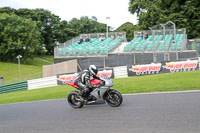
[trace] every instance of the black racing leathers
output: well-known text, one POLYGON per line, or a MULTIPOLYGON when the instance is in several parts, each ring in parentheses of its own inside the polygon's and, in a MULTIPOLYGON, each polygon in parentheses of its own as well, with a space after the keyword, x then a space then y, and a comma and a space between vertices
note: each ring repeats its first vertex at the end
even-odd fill
POLYGON ((101 80, 98 76, 94 75, 90 75, 90 72, 88 70, 84 70, 84 71, 80 73, 77 77, 75 81, 75 85, 79 87, 83 95, 84 95, 88 94, 91 90, 93 88, 97 88, 101 86, 99 85, 94 85, 90 83, 90 80, 94 79, 98 79, 101 80))

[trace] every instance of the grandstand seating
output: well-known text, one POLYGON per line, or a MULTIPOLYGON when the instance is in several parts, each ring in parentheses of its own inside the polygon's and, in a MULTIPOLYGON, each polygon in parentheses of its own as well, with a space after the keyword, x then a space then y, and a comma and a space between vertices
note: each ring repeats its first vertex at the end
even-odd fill
POLYGON ((71 56, 80 55, 84 55, 88 54, 90 55, 101 54, 103 54, 101 55, 106 54, 112 50, 118 45, 120 44, 120 40, 117 38, 114 39, 114 40, 110 38, 106 39, 104 37, 104 41, 101 41, 97 38, 91 38, 91 42, 84 42, 80 44, 77 42, 76 42, 72 44, 67 46, 67 47, 60 50, 59 51, 59 55, 64 55, 66 54, 71 56), (107 47, 107 43, 108 41, 108 45, 107 47))
POLYGON ((172 39, 172 34, 168 34, 164 36, 166 37, 161 41, 160 42, 158 49, 158 50, 162 50, 160 51, 168 49, 169 46, 172 39))
MULTIPOLYGON (((181 45, 183 37, 183 34, 176 34, 175 42, 171 44, 171 50, 177 50, 175 49, 180 50, 181 49, 181 45)), ((159 48, 159 50, 167 50, 169 46, 171 41, 172 41, 172 35, 166 35, 165 38, 165 42, 161 42, 159 48)))
POLYGON ((171 34, 167 34, 167 36, 166 34, 164 38, 163 35, 155 35, 153 39, 152 35, 148 35, 150 36, 145 40, 139 37, 135 38, 132 39, 134 40, 132 40, 124 47, 124 51, 126 52, 130 52, 134 50, 139 51, 145 51, 143 50, 152 51, 153 49, 153 42, 154 44, 154 48, 157 50, 161 51, 166 50, 170 47, 171 47, 171 51, 172 50, 177 50, 175 49, 179 50, 181 49, 181 45, 183 37, 184 34, 176 34, 175 42, 173 43, 171 43, 172 41, 173 35, 171 34), (169 45, 171 44, 172 45, 171 46, 169 45))
POLYGON ((171 50, 177 50, 175 49, 180 50, 181 49, 181 45, 183 38, 184 35, 182 34, 177 34, 175 40, 177 42, 172 43, 171 48, 171 50))
POLYGON ((123 47, 120 42, 122 42, 126 41, 126 40, 125 36, 116 37, 114 40, 111 38, 106 39, 104 36, 104 41, 100 41, 96 35, 96 38, 90 38, 92 42, 84 42, 80 44, 78 42, 71 41, 67 46, 63 45, 59 48, 57 49, 58 51, 59 56, 83 56, 88 55, 86 56, 101 55, 105 55, 112 52, 117 52, 114 50, 118 45, 121 50, 121 52, 133 52, 131 51, 143 52, 147 51, 151 52, 155 49, 157 51, 164 51, 168 50, 168 49, 172 51, 176 50, 180 50, 185 47, 181 45, 184 39, 184 34, 179 34, 181 33, 176 34, 175 41, 171 41, 173 40, 173 36, 172 32, 168 32, 171 34, 161 35, 154 35, 156 36, 149 35, 148 39, 143 40, 145 39, 139 37, 133 38, 124 48, 124 44, 123 47), (108 46, 107 44, 108 41, 108 46))

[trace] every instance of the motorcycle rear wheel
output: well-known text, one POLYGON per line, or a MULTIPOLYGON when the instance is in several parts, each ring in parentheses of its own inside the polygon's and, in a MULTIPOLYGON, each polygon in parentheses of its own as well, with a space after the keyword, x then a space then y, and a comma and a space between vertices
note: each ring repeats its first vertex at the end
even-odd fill
POLYGON ((111 107, 116 107, 120 106, 123 100, 123 98, 121 94, 119 93, 121 92, 115 91, 111 91, 110 93, 109 91, 105 98, 106 101, 108 105, 113 106, 111 107))
POLYGON ((70 92, 67 99, 69 104, 71 105, 69 106, 72 106, 74 108, 82 108, 84 104, 84 102, 82 102, 79 100, 78 100, 80 96, 79 92, 77 91, 73 91, 71 92, 70 92))

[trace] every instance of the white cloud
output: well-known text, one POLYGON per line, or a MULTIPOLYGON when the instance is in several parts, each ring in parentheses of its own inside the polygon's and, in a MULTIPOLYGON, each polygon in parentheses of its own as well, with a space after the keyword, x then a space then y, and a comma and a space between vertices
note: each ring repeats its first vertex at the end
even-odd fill
POLYGON ((86 16, 90 17, 93 16, 97 17, 98 21, 103 23, 107 23, 106 18, 108 15, 110 18, 109 22, 108 20, 108 25, 115 28, 119 27, 122 24, 126 22, 131 22, 134 24, 138 23, 137 22, 136 15, 132 15, 128 10, 129 2, 129 0, 100 0, 102 1, 96 0, 0 0, 0 7, 3 7, 8 6, 14 8, 31 8, 29 9, 41 8, 46 9, 50 11, 54 14, 59 16, 62 20, 66 20, 69 21, 73 18, 79 18, 82 16, 86 16))

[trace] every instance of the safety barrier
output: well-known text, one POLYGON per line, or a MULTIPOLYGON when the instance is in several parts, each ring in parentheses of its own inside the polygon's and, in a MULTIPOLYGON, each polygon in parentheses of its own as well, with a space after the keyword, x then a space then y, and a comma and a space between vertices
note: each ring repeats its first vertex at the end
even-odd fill
POLYGON ((20 82, 12 84, 1 86, 0 87, 0 94, 12 92, 21 91, 27 90, 28 86, 27 85, 27 81, 23 81, 25 82, 20 82))
POLYGON ((200 57, 198 58, 199 62, 199 71, 200 69, 200 57))
POLYGON ((127 66, 122 66, 118 67, 115 67, 113 68, 114 72, 114 77, 117 78, 124 78, 128 77, 127 68, 127 66))
MULTIPOLYGON (((64 74, 58 74, 57 77, 58 85, 62 85, 67 83, 63 83, 66 82, 75 81, 75 80, 77 77, 78 73, 66 74, 68 73, 64 74)), ((107 77, 111 78, 115 78, 114 77, 113 69, 107 69, 105 70, 99 71, 97 75, 98 76, 103 78, 107 78, 107 77)))
POLYGON ((50 65, 43 65, 43 78, 46 77, 56 76, 57 74, 64 73, 73 73, 77 72, 77 60, 75 59, 73 60, 67 61, 60 63, 58 63, 50 65))
POLYGON ((56 76, 51 76, 53 77, 39 78, 41 79, 28 80, 28 90, 30 90, 35 89, 48 87, 57 86, 57 80, 56 76))
MULTIPOLYGON (((199 70, 200 62, 200 58, 197 60, 190 60, 180 61, 168 62, 156 63, 137 65, 131 65, 126 66, 114 67, 113 69, 109 69, 101 71, 99 71, 98 76, 102 77, 107 76, 113 78, 123 78, 133 76, 147 75, 163 73, 170 73, 186 71, 192 71, 199 70)), ((26 81, 8 85, 0 86, 0 94, 5 93, 13 92, 17 91, 28 90, 43 88, 47 87, 51 87, 64 84, 63 81, 72 81, 76 79, 77 73, 72 73, 70 74, 59 74, 56 76, 49 77, 31 80, 26 81)))

